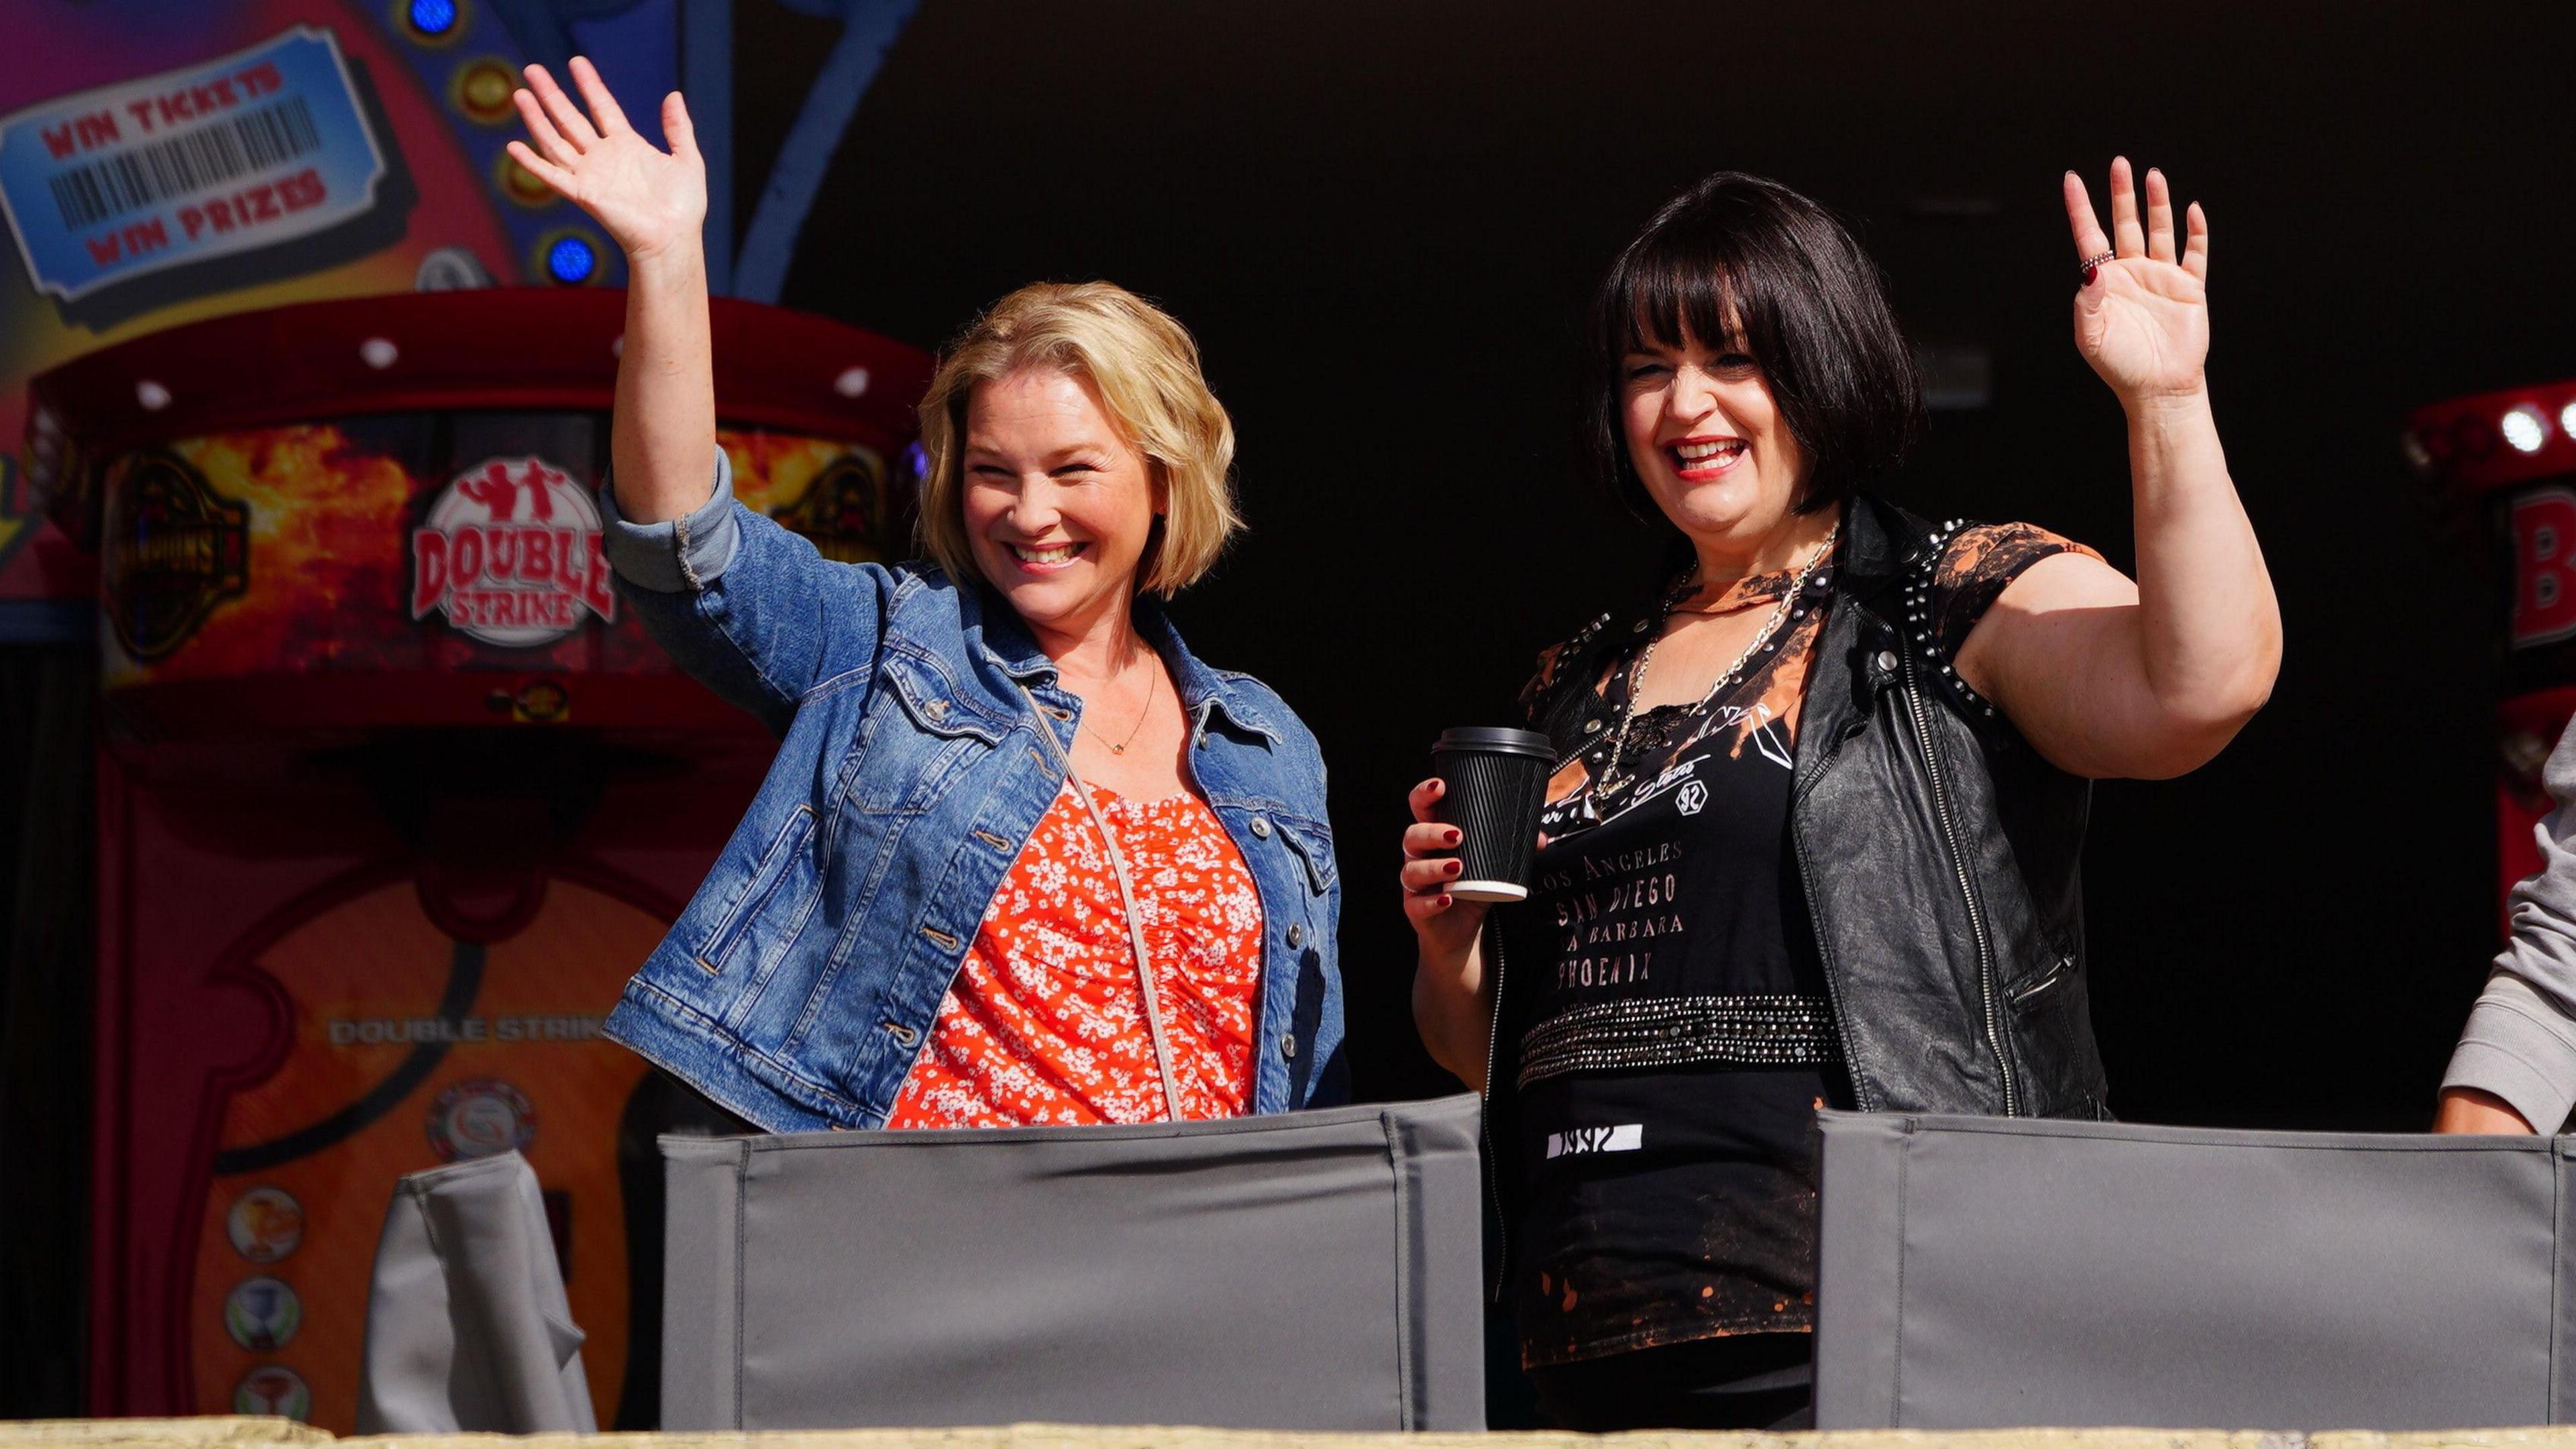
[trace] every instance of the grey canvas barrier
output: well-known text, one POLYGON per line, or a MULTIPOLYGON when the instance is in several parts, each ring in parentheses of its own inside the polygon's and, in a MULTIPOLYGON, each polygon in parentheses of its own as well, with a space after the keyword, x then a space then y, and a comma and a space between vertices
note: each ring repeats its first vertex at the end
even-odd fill
POLYGON ((399 1178, 382 1232, 371 1275, 356 1425, 361 1434, 407 1433, 595 1431, 597 1422, 578 1351, 585 1335, 573 1322, 536 1176, 518 1152, 463 1161, 399 1178))
POLYGON ((2256 1132, 1960 1117, 1824 1113, 1816 1422, 1826 1429, 2099 1426, 2415 1430, 2556 1423, 2576 1412, 2569 1233, 2571 1139, 2256 1132))
POLYGON ((1184 1124, 661 1139, 668 1177, 661 1426, 670 1431, 1068 1422, 1321 1430, 1479 1429, 1484 1421, 1477 1099, 1458 1098, 1184 1124))

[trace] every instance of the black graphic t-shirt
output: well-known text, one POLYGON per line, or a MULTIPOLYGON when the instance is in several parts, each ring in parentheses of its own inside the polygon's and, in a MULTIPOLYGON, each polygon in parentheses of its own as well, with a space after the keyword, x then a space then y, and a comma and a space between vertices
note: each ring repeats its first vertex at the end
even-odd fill
MULTIPOLYGON (((1833 569, 1815 570, 1766 650, 1733 685, 1698 703, 1653 709, 1633 719, 1608 791, 1613 729, 1605 728, 1553 779, 1529 901, 1497 910, 1509 968, 1504 1029, 1515 1043, 1517 1114, 1523 1209, 1514 1225, 1514 1301, 1526 1365, 1537 1367, 1669 1343, 1742 1333, 1812 1331, 1816 1212, 1814 1111, 1847 1102, 1831 1005, 1787 832, 1798 720, 1815 643, 1833 603, 1833 569)), ((1953 652, 2007 583, 2040 559, 2078 546, 2025 524, 1966 529, 1952 538, 1935 573, 1937 634, 1953 652)), ((1794 582, 1784 574, 1743 580, 1717 603, 1721 611, 1770 612, 1794 582)), ((1599 688, 1614 709, 1624 705, 1633 654, 1614 661, 1599 688)), ((1532 704, 1553 685, 1551 656, 1523 697, 1532 704)))

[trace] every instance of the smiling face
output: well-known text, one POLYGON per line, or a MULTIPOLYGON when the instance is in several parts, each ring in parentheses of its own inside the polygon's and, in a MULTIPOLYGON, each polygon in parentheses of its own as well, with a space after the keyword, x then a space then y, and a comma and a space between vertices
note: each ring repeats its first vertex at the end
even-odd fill
POLYGON ((980 572, 1041 635, 1081 635, 1131 604, 1138 568, 1166 499, 1155 469, 1116 425, 1090 380, 1055 368, 1028 366, 975 386, 966 408, 962 508, 969 543, 980 572))
POLYGON ((1736 339, 1711 347, 1687 332, 1678 345, 1643 340, 1621 360, 1623 421, 1630 463, 1665 517, 1697 542, 1747 546, 1771 535, 1791 515, 1809 459, 1783 418, 1759 366, 1736 339))

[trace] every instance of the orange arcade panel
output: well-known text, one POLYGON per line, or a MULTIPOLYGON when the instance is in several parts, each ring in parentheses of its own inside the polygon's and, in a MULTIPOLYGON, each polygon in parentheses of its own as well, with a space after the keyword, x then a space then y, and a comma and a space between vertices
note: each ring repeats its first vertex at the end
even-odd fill
MULTIPOLYGON (((51 518, 99 559, 102 716, 91 1401, 99 1414, 278 1413, 351 1432, 372 1255, 396 1178, 441 1163, 519 1149, 538 1172, 602 1425, 649 1425, 658 1402, 659 1132, 706 1120, 706 1109, 599 1033, 619 991, 711 863, 765 767, 771 743, 755 723, 677 672, 621 602, 601 551, 600 510, 621 299, 608 293, 482 290, 298 306, 195 324, 112 347, 36 379, 31 410, 51 518)), ((912 416, 928 357, 849 327, 746 303, 717 303, 720 432, 741 500, 850 562, 902 557, 912 521, 912 416)))
POLYGON ((646 1069, 641 1059, 600 1037, 600 1024, 633 964, 660 938, 668 908, 632 883, 548 876, 508 915, 458 938, 426 910, 415 879, 363 872, 289 908, 218 970, 277 994, 292 1023, 274 1071, 227 1096, 217 1130, 210 1193, 191 1253, 197 1266, 191 1297, 195 1402, 202 1412, 279 1413, 314 1422, 348 1423, 357 1399, 357 1354, 376 1234, 392 1179, 439 1163, 518 1149, 539 1173, 602 1424, 615 1422, 628 1362, 628 1260, 618 1132, 646 1069))

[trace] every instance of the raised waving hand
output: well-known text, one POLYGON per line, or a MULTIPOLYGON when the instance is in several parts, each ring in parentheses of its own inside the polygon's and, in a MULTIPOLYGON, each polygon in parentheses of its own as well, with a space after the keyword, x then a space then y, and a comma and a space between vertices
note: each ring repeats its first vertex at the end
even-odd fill
POLYGON ((574 56, 568 68, 590 109, 587 116, 541 66, 530 65, 513 100, 534 142, 509 142, 512 157, 593 218, 623 250, 628 262, 626 311, 611 432, 612 475, 617 505, 627 520, 648 524, 679 518, 708 503, 717 450, 708 290, 701 232, 708 201, 705 169, 681 95, 672 92, 662 103, 663 130, 673 149, 665 153, 635 131, 589 61, 574 56))
POLYGON ((576 56, 569 63, 570 76, 588 107, 587 116, 540 65, 525 67, 526 87, 514 93, 514 103, 534 143, 511 141, 507 150, 524 167, 596 220, 633 262, 698 242, 708 202, 705 168, 682 97, 674 91, 662 103, 663 132, 673 148, 666 153, 635 131, 587 58, 576 56))
POLYGON ((2070 169, 2063 181, 2064 200, 2084 280, 2074 302, 2075 341, 2081 355, 2126 402, 2185 395, 2201 390, 2209 340, 2206 294, 2209 234, 2207 219, 2197 202, 2187 208, 2185 237, 2177 252, 2173 201, 2164 175, 2153 168, 2146 173, 2144 223, 2129 161, 2124 157, 2113 160, 2109 174, 2113 233, 2106 239, 2082 179, 2070 169))
POLYGON ((2268 697, 2280 666, 2281 624, 2271 581, 2221 448, 2206 380, 2209 225, 2199 206, 2188 207, 2178 242, 2173 198, 2161 172, 2145 174, 2143 217, 2131 165, 2122 157, 2110 166, 2112 234, 2106 238, 2081 179, 2068 171, 2062 193, 2083 279, 2072 308, 2077 349, 2118 396, 2126 413, 2137 577, 2132 581, 2092 554, 2070 552, 2043 559, 2013 580, 1958 651, 1958 674, 1997 705, 2044 758, 2072 773, 2093 777, 2166 778, 2196 768, 2218 753, 2268 697))

